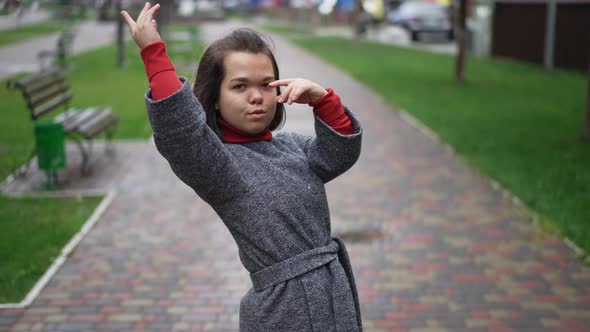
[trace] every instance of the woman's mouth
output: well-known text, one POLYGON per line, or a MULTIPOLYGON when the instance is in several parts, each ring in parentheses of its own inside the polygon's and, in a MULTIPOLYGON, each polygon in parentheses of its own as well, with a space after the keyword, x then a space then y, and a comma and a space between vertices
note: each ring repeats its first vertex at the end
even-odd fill
POLYGON ((256 110, 249 113, 248 114, 249 117, 256 119, 261 119, 265 117, 266 112, 265 112, 262 110, 256 110))

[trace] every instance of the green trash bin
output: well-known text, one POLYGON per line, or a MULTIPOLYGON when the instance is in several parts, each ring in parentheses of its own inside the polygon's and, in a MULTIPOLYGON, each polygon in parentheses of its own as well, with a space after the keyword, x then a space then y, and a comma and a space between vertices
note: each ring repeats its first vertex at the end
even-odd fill
POLYGON ((62 123, 50 121, 37 121, 34 126, 35 136, 36 151, 39 169, 42 169, 46 171, 48 178, 47 186, 50 190, 52 186, 52 182, 57 182, 57 171, 66 167, 64 131, 62 123))

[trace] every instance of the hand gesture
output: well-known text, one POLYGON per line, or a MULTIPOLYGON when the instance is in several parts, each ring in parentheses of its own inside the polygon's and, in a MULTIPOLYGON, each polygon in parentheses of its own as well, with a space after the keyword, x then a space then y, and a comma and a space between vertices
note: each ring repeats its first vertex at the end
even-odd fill
POLYGON ((157 4, 152 7, 149 2, 147 2, 135 22, 126 11, 122 11, 121 14, 128 25, 133 38, 136 43, 140 48, 140 49, 154 42, 161 40, 159 33, 157 31, 157 24, 154 18, 154 16, 160 8, 160 4, 157 4))
POLYGON ((312 81, 298 78, 296 79, 286 79, 274 81, 269 83, 269 87, 286 86, 285 92, 284 90, 281 95, 276 97, 276 101, 280 103, 286 103, 290 105, 295 102, 296 103, 305 104, 314 103, 324 96, 327 92, 323 87, 312 81))

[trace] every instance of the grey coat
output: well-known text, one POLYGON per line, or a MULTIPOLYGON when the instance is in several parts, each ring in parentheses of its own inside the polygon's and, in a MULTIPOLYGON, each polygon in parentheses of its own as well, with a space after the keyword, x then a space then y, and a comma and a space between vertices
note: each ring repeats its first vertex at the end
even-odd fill
POLYGON ((183 85, 180 90, 163 100, 155 101, 150 98, 151 90, 146 93, 146 103, 156 145, 160 153, 168 160, 174 173, 214 209, 231 233, 237 244, 241 261, 251 275, 254 287, 242 298, 240 305, 240 332, 317 331, 362 331, 361 320, 356 288, 343 243, 337 239, 331 239, 330 218, 324 184, 349 169, 359 157, 361 146, 361 126, 347 108, 353 124, 354 135, 341 135, 316 117, 315 122, 316 137, 308 137, 294 133, 279 133, 270 140, 241 144, 223 143, 206 124, 206 115, 193 93, 187 80, 182 77, 183 85))

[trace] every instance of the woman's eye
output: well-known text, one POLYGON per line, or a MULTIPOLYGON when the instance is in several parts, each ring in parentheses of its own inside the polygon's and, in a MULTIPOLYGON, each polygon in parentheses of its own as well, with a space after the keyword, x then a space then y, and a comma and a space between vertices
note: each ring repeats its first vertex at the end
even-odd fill
POLYGON ((233 86, 233 89, 240 90, 246 89, 244 88, 246 87, 245 84, 240 84, 233 86))
POLYGON ((261 86, 263 86, 263 88, 267 89, 271 88, 269 85, 269 83, 265 83, 261 86))

